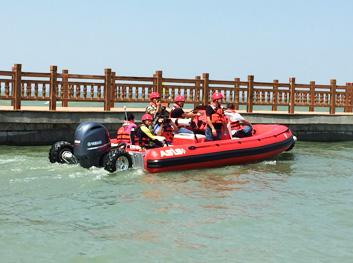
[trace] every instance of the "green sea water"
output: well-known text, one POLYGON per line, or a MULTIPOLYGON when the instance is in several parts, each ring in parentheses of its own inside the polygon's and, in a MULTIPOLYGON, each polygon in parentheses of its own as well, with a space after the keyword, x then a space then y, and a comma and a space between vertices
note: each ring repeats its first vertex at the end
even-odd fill
POLYGON ((298 142, 294 149, 275 158, 260 163, 203 170, 150 174, 136 170, 110 175, 102 169, 95 168, 88 170, 75 166, 52 164, 47 159, 49 147, 20 147, 0 146, 0 248, 1 262, 353 262, 353 143, 320 143, 298 142))

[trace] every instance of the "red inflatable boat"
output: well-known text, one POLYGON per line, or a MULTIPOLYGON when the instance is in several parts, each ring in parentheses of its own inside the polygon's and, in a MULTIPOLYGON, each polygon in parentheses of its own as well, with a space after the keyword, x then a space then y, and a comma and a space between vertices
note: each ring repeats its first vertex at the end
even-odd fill
MULTIPOLYGON (((205 135, 183 134, 175 134, 172 145, 165 147, 143 150, 139 146, 129 145, 123 150, 114 155, 106 168, 108 171, 123 170, 132 167, 142 168, 150 173, 169 171, 197 169, 224 166, 228 165, 241 164, 260 161, 271 157, 293 148, 296 138, 286 126, 278 125, 252 125, 256 133, 252 136, 239 139, 239 138, 205 142, 205 135)), ((113 138, 111 141, 112 145, 120 143, 113 138)))
POLYGON ((169 171, 207 168, 261 161, 293 148, 296 140, 289 129, 285 126, 279 125, 253 125, 254 134, 250 137, 226 139, 215 141, 205 141, 205 136, 196 134, 175 134, 171 145, 164 147, 149 149, 143 149, 137 145, 130 145, 120 140, 109 138, 109 132, 103 125, 95 122, 84 122, 77 127, 74 137, 74 143, 63 141, 59 141, 52 145, 49 151, 49 158, 50 162, 55 163, 80 164, 83 168, 89 168, 93 166, 102 167, 110 172, 121 171, 131 168, 140 168, 151 173, 169 171))

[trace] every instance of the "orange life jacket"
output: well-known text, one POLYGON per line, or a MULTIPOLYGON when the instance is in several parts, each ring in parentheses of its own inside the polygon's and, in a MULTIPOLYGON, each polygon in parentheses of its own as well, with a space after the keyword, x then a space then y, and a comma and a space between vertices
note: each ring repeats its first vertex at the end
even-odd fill
MULTIPOLYGON (((131 137, 131 132, 135 130, 137 126, 135 123, 127 121, 125 121, 123 125, 117 131, 116 137, 118 141, 130 143, 131 137)), ((134 132, 135 137, 134 135, 133 141, 137 142, 136 141, 136 136, 134 132)))
POLYGON ((124 142, 130 142, 130 135, 129 133, 125 131, 125 127, 123 126, 121 127, 117 130, 117 132, 116 136, 117 140, 124 142))

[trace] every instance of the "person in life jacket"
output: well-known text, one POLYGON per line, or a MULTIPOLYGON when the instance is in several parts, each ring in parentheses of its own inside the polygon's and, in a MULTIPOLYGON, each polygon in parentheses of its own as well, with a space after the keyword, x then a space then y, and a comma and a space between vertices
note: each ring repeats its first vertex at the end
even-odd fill
POLYGON ((202 104, 198 104, 194 109, 193 112, 196 115, 193 119, 191 124, 193 132, 195 133, 202 134, 204 135, 206 127, 207 127, 207 120, 205 108, 207 107, 202 104))
POLYGON ((157 121, 157 122, 153 128, 154 134, 165 137, 166 139, 167 144, 172 144, 173 138, 174 138, 174 134, 178 133, 178 129, 179 130, 175 123, 170 120, 172 119, 166 118, 159 118, 157 121))
POLYGON ((206 106, 206 117, 207 126, 205 132, 207 142, 208 141, 216 140, 220 140, 222 137, 222 128, 225 129, 228 121, 224 113, 222 106, 222 101, 223 97, 222 93, 220 93, 216 92, 212 94, 212 103, 206 106))
POLYGON ((253 129, 252 125, 249 121, 245 120, 243 116, 242 116, 237 112, 235 110, 235 105, 232 103, 227 103, 227 108, 224 112, 228 119, 229 119, 228 128, 232 137, 241 138, 251 136, 252 134, 253 129))
POLYGON ((164 143, 158 140, 158 137, 154 135, 152 131, 152 127, 151 127, 153 119, 151 115, 146 113, 142 116, 141 121, 142 121, 141 125, 137 128, 137 132, 136 133, 138 138, 138 142, 140 146, 146 148, 150 148, 163 147, 164 143))
POLYGON ((150 102, 148 106, 147 106, 145 111, 148 115, 149 114, 154 117, 156 114, 160 112, 161 108, 161 103, 160 99, 161 97, 159 93, 157 92, 153 92, 149 94, 150 102))
POLYGON ((127 116, 127 120, 125 120, 121 127, 117 130, 117 134, 116 137, 119 141, 128 143, 133 144, 135 143, 136 130, 137 126, 135 123, 135 118, 133 114, 128 114, 127 116))
POLYGON ((185 112, 183 109, 183 108, 185 101, 185 97, 181 95, 177 95, 174 100, 174 104, 172 108, 170 116, 171 118, 175 118, 177 119, 176 122, 177 126, 179 126, 179 133, 188 133, 192 134, 193 132, 191 129, 190 125, 182 126, 178 124, 178 119, 193 118, 198 115, 191 112, 185 112))

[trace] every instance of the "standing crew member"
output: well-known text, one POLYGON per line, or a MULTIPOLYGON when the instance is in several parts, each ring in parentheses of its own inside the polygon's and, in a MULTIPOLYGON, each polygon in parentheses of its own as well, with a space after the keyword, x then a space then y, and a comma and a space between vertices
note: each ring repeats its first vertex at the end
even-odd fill
POLYGON ((224 114, 224 112, 222 108, 222 101, 223 97, 222 93, 221 93, 216 92, 212 94, 212 103, 206 106, 206 113, 207 119, 206 117, 207 126, 205 132, 207 142, 208 141, 216 140, 220 140, 222 136, 222 128, 226 129, 227 119, 224 114))
POLYGON ((146 110, 145 112, 149 114, 154 117, 156 114, 156 113, 160 112, 161 108, 160 94, 157 92, 153 92, 149 94, 150 102, 148 106, 147 105, 146 110))
POLYGON ((165 144, 160 141, 159 141, 157 137, 153 134, 151 129, 152 121, 153 119, 151 115, 147 113, 143 115, 141 119, 142 123, 138 128, 137 131, 137 135, 139 142, 140 147, 149 148, 163 147, 164 145, 165 144))
MULTIPOLYGON (((185 102, 185 97, 181 95, 179 95, 175 97, 174 104, 171 111, 171 118, 192 118, 196 116, 198 115, 191 112, 184 113, 183 107, 185 102)), ((185 127, 179 127, 179 133, 193 133, 192 131, 185 127)))

